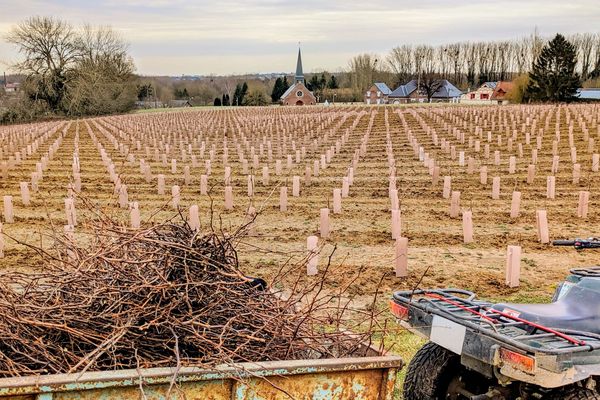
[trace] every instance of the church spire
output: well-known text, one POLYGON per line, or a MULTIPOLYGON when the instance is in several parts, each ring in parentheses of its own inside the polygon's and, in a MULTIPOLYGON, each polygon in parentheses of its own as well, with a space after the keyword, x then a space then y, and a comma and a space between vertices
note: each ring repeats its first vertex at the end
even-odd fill
POLYGON ((300 48, 299 46, 298 53, 297 64, 296 68, 295 79, 295 83, 304 83, 304 78, 302 65, 301 52, 300 48))

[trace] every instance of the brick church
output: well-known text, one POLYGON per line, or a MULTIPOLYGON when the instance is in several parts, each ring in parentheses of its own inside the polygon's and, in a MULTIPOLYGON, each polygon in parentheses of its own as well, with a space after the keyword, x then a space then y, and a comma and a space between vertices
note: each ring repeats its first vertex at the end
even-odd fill
POLYGON ((304 83, 304 78, 302 65, 301 52, 299 48, 298 54, 296 70, 294 82, 281 97, 281 103, 284 105, 295 105, 299 106, 306 105, 316 105, 316 99, 312 92, 308 90, 304 83))

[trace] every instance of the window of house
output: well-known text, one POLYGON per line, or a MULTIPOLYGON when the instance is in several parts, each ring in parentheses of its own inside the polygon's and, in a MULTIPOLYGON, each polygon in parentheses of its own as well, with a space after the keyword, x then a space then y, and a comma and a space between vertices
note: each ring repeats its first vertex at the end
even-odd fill
POLYGON ((470 99, 475 99, 475 93, 471 93, 470 95, 470 99))
POLYGON ((489 94, 487 93, 482 93, 480 97, 483 100, 489 99, 489 94))
POLYGON ((367 97, 370 97, 371 95, 371 91, 367 91, 366 94, 367 97))
POLYGON ((303 92, 301 91, 297 91, 296 95, 297 97, 301 97, 303 96, 303 92))
POLYGON ((377 91, 377 97, 381 97, 381 92, 379 91, 377 91))

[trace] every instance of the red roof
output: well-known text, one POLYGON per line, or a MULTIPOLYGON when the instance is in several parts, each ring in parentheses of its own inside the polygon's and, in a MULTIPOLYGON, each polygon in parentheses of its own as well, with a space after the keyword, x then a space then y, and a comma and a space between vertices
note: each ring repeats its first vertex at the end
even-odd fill
POLYGON ((513 89, 514 85, 512 82, 506 81, 499 81, 497 84, 491 97, 492 100, 500 100, 504 99, 506 95, 509 91, 513 89))

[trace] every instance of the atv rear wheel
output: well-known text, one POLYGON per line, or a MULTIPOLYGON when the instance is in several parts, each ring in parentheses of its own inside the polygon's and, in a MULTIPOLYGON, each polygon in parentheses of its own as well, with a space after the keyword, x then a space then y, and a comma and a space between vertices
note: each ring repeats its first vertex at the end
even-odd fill
POLYGON ((473 394, 487 393, 490 384, 489 380, 476 372, 469 371, 460 363, 460 356, 432 342, 427 342, 415 355, 408 367, 404 385, 404 400, 443 399, 464 399, 466 393, 473 394))

